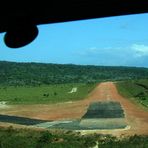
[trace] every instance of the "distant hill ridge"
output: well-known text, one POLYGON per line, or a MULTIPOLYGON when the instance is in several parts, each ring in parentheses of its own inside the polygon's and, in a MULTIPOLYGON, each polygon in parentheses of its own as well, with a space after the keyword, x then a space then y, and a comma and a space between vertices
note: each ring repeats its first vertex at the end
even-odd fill
POLYGON ((20 63, 14 62, 0 61, 0 85, 15 85, 13 86, 19 85, 17 86, 24 85, 35 85, 50 84, 71 83, 88 83, 112 80, 110 81, 118 80, 139 79, 143 79, 148 78, 148 68, 129 67, 111 66, 103 66, 83 65, 63 64, 53 64, 33 63, 20 63))

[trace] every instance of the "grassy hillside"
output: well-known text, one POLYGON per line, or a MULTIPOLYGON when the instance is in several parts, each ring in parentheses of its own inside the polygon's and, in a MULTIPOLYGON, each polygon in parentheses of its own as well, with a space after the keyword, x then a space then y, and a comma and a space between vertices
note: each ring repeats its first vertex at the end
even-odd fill
MULTIPOLYGON (((144 78, 148 78, 148 69, 146 68, 125 67, 93 66, 87 66, 67 64, 52 64, 30 63, 3 62, 1 60, 0 65, 0 101, 5 101, 10 104, 19 104, 19 103, 23 104, 44 103, 52 103, 70 101, 82 99, 86 97, 91 90, 95 87, 96 83, 103 81, 127 80, 134 80, 144 78), (77 93, 68 93, 73 88, 77 88, 77 93)), ((144 88, 137 84, 136 86, 144 88)))
POLYGON ((84 66, 80 65, 64 64, 51 64, 31 63, 24 63, 6 62, 2 62, 1 60, 0 65, 0 85, 13 86, 22 86, 26 85, 37 86, 44 84, 53 84, 74 83, 84 83, 95 82, 113 80, 120 80, 148 78, 148 69, 146 68, 125 67, 99 66, 84 66))
POLYGON ((46 103, 56 103, 70 101, 74 101, 78 100, 83 99, 89 94, 96 85, 95 83, 84 84, 82 83, 71 83, 69 84, 48 85, 34 86, 35 87, 29 86, 23 86, 13 87, 15 86, 0 87, 0 102, 3 101, 4 101, 8 104, 27 104, 46 103), (77 88, 76 92, 70 93, 73 88, 77 88))
POLYGON ((14 129, 11 127, 7 129, 1 128, 0 129, 0 147, 3 148, 51 148, 49 147, 56 148, 89 148, 98 145, 99 148, 115 148, 113 147, 120 148, 126 148, 124 147, 133 148, 144 148, 148 147, 148 136, 137 136, 137 135, 120 139, 113 137, 109 135, 98 135, 100 134, 84 135, 82 136, 78 133, 73 132, 69 131, 57 131, 53 132, 45 131, 36 131, 24 129, 14 129))
POLYGON ((147 109, 148 107, 148 79, 143 79, 141 80, 134 80, 119 82, 116 84, 118 89, 119 93, 124 96, 131 99, 132 100, 146 107, 147 109))
POLYGON ((95 139, 94 139, 89 136, 90 137, 86 137, 88 136, 82 137, 77 134, 70 132, 66 132, 68 133, 57 131, 59 132, 54 132, 42 131, 42 132, 30 130, 16 130, 11 127, 7 129, 4 129, 0 128, 0 147, 3 148, 52 148, 66 148, 64 147, 73 148, 81 148, 85 147, 86 148, 91 147, 95 145, 95 139), (88 140, 90 141, 87 141, 88 140))

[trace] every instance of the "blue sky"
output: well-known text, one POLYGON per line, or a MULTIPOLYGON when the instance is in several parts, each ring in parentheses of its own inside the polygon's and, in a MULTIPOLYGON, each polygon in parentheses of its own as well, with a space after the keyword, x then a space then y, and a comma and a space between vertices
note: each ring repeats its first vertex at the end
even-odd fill
POLYGON ((147 13, 143 14, 131 15, 103 18, 95 19, 79 21, 41 25, 38 26, 39 30, 39 34, 37 38, 30 44, 22 48, 13 49, 6 47, 3 41, 3 35, 5 34, 0 34, 0 60, 10 61, 25 62, 57 63, 65 64, 69 63, 87 65, 98 65, 121 66, 129 66, 148 67, 148 14, 147 13))

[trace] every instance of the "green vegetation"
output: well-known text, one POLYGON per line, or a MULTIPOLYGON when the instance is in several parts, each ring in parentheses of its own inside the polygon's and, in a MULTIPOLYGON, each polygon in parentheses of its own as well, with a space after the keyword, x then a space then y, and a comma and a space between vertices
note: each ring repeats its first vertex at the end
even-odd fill
POLYGON ((136 101, 135 102, 144 106, 147 108, 148 108, 148 79, 143 79, 141 80, 134 80, 119 82, 116 84, 118 89, 119 93, 124 96, 131 99, 132 101, 136 101))
POLYGON ((0 65, 0 85, 4 86, 23 86, 25 85, 36 86, 52 84, 74 83, 86 83, 93 82, 108 81, 136 79, 141 79, 148 78, 148 68, 124 67, 103 66, 90 66, 92 65, 84 66, 80 65, 64 64, 51 64, 31 63, 24 63, 6 62, 2 62, 1 60, 0 65))
POLYGON ((0 147, 3 148, 50 148, 48 147, 57 148, 66 148, 64 147, 73 148, 88 148, 93 147, 97 145, 101 148, 115 148, 113 147, 120 148, 126 148, 124 147, 133 148, 147 148, 148 146, 148 136, 139 136, 135 135, 130 137, 118 138, 108 135, 90 134, 92 135, 81 135, 81 134, 77 132, 67 131, 35 131, 27 129, 14 129, 11 127, 7 128, 9 129, 0 128, 0 147))
POLYGON ((82 137, 78 134, 74 133, 70 131, 65 132, 59 131, 55 132, 41 131, 34 131, 25 129, 23 130, 16 130, 11 127, 7 129, 4 129, 0 128, 0 147, 3 148, 51 148, 49 147, 56 148, 66 148, 64 147, 73 148, 86 148, 91 147, 95 145, 95 139, 85 136, 82 137))
POLYGON ((95 83, 81 84, 83 83, 73 83, 71 84, 67 84, 49 85, 33 86, 35 87, 29 86, 17 86, 19 87, 14 86, 0 87, 0 101, 6 101, 7 104, 27 104, 46 103, 56 103, 70 101, 74 101, 78 100, 83 99, 89 94, 96 85, 95 83), (68 93, 73 89, 71 88, 77 88, 77 91, 72 93, 68 93))
POLYGON ((109 136, 111 137, 107 136, 107 138, 104 138, 99 144, 99 148, 127 148, 125 147, 130 148, 147 148, 148 146, 148 136, 144 136, 140 135, 141 136, 135 135, 133 136, 131 136, 120 139, 118 139, 115 137, 109 136))
MULTIPOLYGON (((79 100, 85 98, 90 91, 94 88, 97 83, 104 81, 111 81, 132 80, 148 78, 148 68, 123 67, 103 66, 95 66, 87 65, 87 66, 67 64, 53 64, 31 63, 23 63, 9 62, 1 61, 0 64, 0 101, 5 101, 10 104, 23 104, 46 103, 52 103, 79 100), (77 88, 77 93, 68 93, 73 88, 77 88)), ((144 94, 138 94, 141 95, 145 95, 145 91, 144 94)), ((145 88, 139 85, 139 87, 145 88)))

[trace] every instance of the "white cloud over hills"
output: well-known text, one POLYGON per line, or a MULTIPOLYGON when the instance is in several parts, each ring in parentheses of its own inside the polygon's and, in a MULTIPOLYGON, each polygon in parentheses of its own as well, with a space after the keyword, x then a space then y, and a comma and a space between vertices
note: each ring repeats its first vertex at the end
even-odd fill
POLYGON ((148 45, 140 44, 133 44, 131 47, 131 48, 135 53, 136 58, 137 57, 148 56, 148 45))
POLYGON ((135 44, 135 43, 127 46, 121 47, 122 46, 110 47, 108 46, 101 48, 93 46, 89 48, 81 50, 82 51, 77 52, 77 56, 81 57, 81 60, 87 61, 87 63, 101 65, 107 65, 124 66, 133 66, 148 67, 148 45, 140 44, 135 44))

